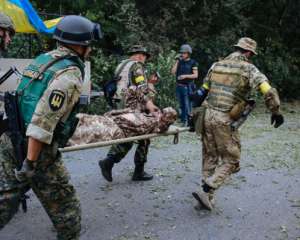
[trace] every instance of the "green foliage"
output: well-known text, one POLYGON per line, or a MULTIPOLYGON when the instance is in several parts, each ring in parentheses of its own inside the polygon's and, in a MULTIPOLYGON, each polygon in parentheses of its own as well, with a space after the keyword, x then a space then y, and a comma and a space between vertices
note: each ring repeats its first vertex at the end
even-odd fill
MULTIPOLYGON (((92 61, 92 71, 93 85, 94 89, 100 89, 104 81, 108 80, 112 77, 114 69, 131 44, 144 43, 152 52, 153 57, 148 65, 149 73, 158 69, 163 77, 157 87, 159 94, 156 100, 163 106, 176 106, 175 95, 175 80, 170 74, 170 70, 173 63, 173 58, 180 45, 184 43, 191 43, 194 51, 193 56, 199 63, 200 80, 204 77, 212 63, 220 58, 225 56, 232 51, 232 46, 240 37, 245 36, 251 37, 258 41, 259 49, 259 55, 254 59, 254 63, 266 74, 272 83, 278 88, 282 98, 289 99, 299 99, 300 93, 300 82, 297 78, 300 74, 300 1, 292 0, 217 0, 213 1, 203 0, 179 0, 175 1, 163 0, 69 0, 31 0, 39 12, 59 14, 80 14, 101 23, 105 36, 101 43, 96 45, 92 61)), ((23 40, 17 36, 11 55, 15 57, 19 54, 16 50, 21 44, 23 40)), ((105 102, 93 104, 89 111, 103 111, 105 104, 105 102)), ((34 43, 34 55, 43 49, 34 43)), ((53 47, 52 43, 43 39, 48 45, 53 47)), ((44 18, 50 18, 54 16, 45 15, 44 18)), ((28 47, 21 50, 28 51, 28 47)))
POLYGON ((161 76, 161 80, 159 82, 155 87, 158 93, 156 97, 155 101, 159 106, 163 108, 164 107, 171 106, 176 108, 177 106, 177 101, 173 101, 176 99, 175 91, 176 85, 175 77, 171 75, 171 69, 175 62, 175 57, 177 53, 174 51, 158 54, 157 58, 152 62, 150 62, 147 66, 148 72, 151 74, 157 71, 159 72, 161 76))

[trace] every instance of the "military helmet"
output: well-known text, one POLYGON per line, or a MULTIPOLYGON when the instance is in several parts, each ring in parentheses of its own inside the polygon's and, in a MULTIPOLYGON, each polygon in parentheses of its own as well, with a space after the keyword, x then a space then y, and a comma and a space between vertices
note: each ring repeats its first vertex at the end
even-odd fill
POLYGON ((185 44, 180 47, 180 51, 178 52, 183 53, 188 53, 192 54, 192 48, 189 44, 185 44))
POLYGON ((9 31, 11 35, 14 35, 16 31, 15 28, 14 24, 11 18, 5 14, 0 12, 0 28, 7 29, 9 31))
POLYGON ((236 47, 246 50, 250 51, 256 55, 259 53, 256 52, 257 46, 257 45, 256 41, 250 38, 244 37, 242 38, 240 38, 238 42, 234 47, 236 47))
POLYGON ((103 36, 101 30, 100 24, 94 23, 85 17, 73 15, 69 15, 62 18, 57 25, 53 35, 53 38, 63 43, 85 46, 90 45, 92 41, 96 41, 100 40, 103 36))
POLYGON ((147 56, 147 58, 151 58, 149 57, 151 56, 147 48, 141 45, 133 45, 130 49, 128 53, 129 55, 138 54, 136 53, 141 53, 147 56))

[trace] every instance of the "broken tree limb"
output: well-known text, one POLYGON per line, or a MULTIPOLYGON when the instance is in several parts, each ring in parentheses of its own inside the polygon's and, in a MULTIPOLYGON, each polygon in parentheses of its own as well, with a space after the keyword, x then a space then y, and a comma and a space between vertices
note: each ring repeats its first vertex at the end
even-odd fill
MULTIPOLYGON (((84 150, 89 149, 104 147, 112 145, 130 142, 141 140, 149 139, 158 137, 174 135, 174 137, 178 137, 178 133, 190 131, 188 127, 183 127, 170 126, 169 130, 167 132, 161 133, 156 133, 143 135, 126 138, 107 141, 98 142, 94 143, 80 145, 67 147, 63 148, 59 148, 60 152, 68 152, 84 150)), ((177 138, 177 141, 178 143, 178 139, 177 138)), ((176 143, 176 141, 173 142, 176 143)))

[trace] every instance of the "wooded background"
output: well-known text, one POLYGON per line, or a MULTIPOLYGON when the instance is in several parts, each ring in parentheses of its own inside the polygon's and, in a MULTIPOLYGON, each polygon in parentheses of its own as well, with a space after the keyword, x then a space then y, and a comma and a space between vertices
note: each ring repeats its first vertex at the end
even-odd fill
MULTIPOLYGON (((112 73, 118 61, 124 57, 130 45, 140 43, 146 45, 150 50, 153 56, 148 66, 149 72, 159 70, 163 78, 158 85, 159 93, 158 101, 163 105, 175 105, 175 80, 170 74, 170 69, 174 61, 174 57, 181 44, 188 43, 194 48, 193 56, 199 63, 199 69, 200 73, 199 82, 202 80, 211 64, 219 58, 224 57, 233 50, 232 46, 241 37, 245 36, 253 38, 258 42, 259 50, 259 55, 253 59, 258 68, 267 75, 273 85, 277 87, 283 100, 299 99, 300 89, 300 0, 178 0, 174 1, 164 0, 31 0, 33 4, 44 19, 50 19, 60 15, 75 14, 80 14, 101 23, 105 38, 96 47, 92 58, 93 68, 93 87, 100 90, 102 83, 112 78, 112 73)), ((31 50, 34 56, 40 52, 53 47, 53 43, 43 36, 41 45, 32 41, 33 46, 31 50)), ((18 36, 14 42, 13 49, 9 54, 16 57, 26 50, 26 46, 19 51, 20 44, 24 43, 24 36, 18 36)))

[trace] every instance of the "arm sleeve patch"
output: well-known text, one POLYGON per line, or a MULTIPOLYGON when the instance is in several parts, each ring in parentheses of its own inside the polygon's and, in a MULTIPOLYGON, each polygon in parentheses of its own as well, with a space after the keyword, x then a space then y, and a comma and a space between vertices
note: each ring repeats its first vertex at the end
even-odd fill
POLYGON ((66 97, 64 92, 59 90, 53 90, 50 95, 49 98, 49 105, 52 111, 57 111, 61 109, 64 104, 64 102, 66 97))

